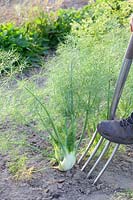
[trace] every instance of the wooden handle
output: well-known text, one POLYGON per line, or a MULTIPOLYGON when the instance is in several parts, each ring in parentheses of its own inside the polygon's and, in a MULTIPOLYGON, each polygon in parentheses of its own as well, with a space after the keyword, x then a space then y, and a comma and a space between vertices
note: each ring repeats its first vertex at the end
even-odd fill
POLYGON ((133 59, 133 35, 132 33, 130 40, 127 50, 125 56, 125 58, 129 59, 133 59))

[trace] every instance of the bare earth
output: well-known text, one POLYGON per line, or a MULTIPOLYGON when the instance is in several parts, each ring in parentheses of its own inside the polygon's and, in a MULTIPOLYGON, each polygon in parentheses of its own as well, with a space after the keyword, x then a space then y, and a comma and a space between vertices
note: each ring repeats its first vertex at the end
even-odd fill
POLYGON ((29 13, 33 7, 40 5, 44 10, 54 9, 63 8, 68 8, 73 7, 77 9, 83 7, 83 6, 88 4, 88 0, 0 0, 0 23, 14 21, 14 19, 17 23, 21 23, 23 17, 29 13))
MULTIPOLYGON (((3 155, 0 154, 0 200, 57 200, 55 199, 64 200, 110 200, 114 199, 114 195, 118 192, 124 192, 129 190, 133 190, 133 146, 128 146, 125 153, 118 152, 117 155, 96 186, 92 186, 92 181, 105 162, 105 160, 103 160, 94 173, 90 179, 86 179, 87 172, 91 166, 87 170, 86 172, 80 172, 80 166, 76 166, 71 170, 67 172, 61 172, 55 169, 54 170, 48 160, 38 153, 32 152, 30 149, 28 153, 30 161, 30 165, 34 167, 37 171, 27 180, 15 180, 9 172, 7 167, 10 162, 10 158, 7 154, 3 155)), ((30 144, 37 146, 41 148, 46 148, 48 144, 43 140, 33 131, 32 127, 26 125, 24 126, 19 126, 16 128, 18 133, 25 132, 28 134, 28 140, 30 144)), ((12 123, 8 122, 0 125, 1 134, 4 134, 5 130, 11 129, 12 123)), ((125 197, 118 200, 127 200, 125 197)))

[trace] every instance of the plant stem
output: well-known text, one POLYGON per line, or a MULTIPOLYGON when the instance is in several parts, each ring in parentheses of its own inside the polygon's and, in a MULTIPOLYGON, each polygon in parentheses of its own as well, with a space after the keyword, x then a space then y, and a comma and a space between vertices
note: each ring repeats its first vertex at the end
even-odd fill
POLYGON ((31 92, 31 90, 25 87, 25 88, 38 102, 42 107, 46 113, 49 119, 53 129, 58 140, 58 142, 59 142, 62 149, 64 153, 65 155, 66 153, 66 151, 59 136, 58 133, 58 131, 57 131, 52 119, 48 111, 45 106, 35 94, 31 92))
POLYGON ((77 153, 77 149, 78 150, 83 138, 85 133, 88 120, 89 109, 89 105, 90 101, 88 100, 86 113, 85 118, 85 120, 83 128, 82 133, 80 137, 80 139, 77 145, 76 151, 77 153))

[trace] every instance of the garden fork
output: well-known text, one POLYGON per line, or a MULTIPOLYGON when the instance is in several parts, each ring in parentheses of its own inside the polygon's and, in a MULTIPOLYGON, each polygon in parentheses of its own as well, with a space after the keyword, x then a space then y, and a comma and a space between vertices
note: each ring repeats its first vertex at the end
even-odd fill
MULTIPOLYGON (((130 39, 128 47, 125 54, 121 69, 119 75, 116 85, 114 93, 110 110, 109 119, 114 119, 117 107, 123 90, 128 74, 132 63, 133 57, 133 34, 132 34, 130 39)), ((112 160, 120 145, 118 144, 116 144, 112 152, 112 153, 106 162, 102 169, 97 176, 94 181, 93 184, 96 184, 112 160)), ((88 173, 87 176, 89 178, 101 160, 102 158, 109 148, 111 143, 110 141, 106 141, 105 145, 98 158, 88 173)), ((88 159, 86 161, 81 170, 83 171, 90 162, 97 152, 102 143, 103 143, 104 139, 105 138, 101 137, 98 142, 93 151, 90 155, 88 159)), ((94 141, 98 133, 96 128, 96 130, 92 136, 92 137, 85 151, 78 161, 78 165, 82 161, 88 152, 94 141)))

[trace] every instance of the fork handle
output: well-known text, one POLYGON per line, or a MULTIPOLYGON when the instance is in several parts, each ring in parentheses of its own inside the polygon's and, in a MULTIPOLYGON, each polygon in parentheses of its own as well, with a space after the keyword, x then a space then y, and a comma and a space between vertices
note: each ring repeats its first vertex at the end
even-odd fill
POLYGON ((133 59, 133 33, 132 33, 128 47, 125 55, 125 58, 129 59, 133 59))

